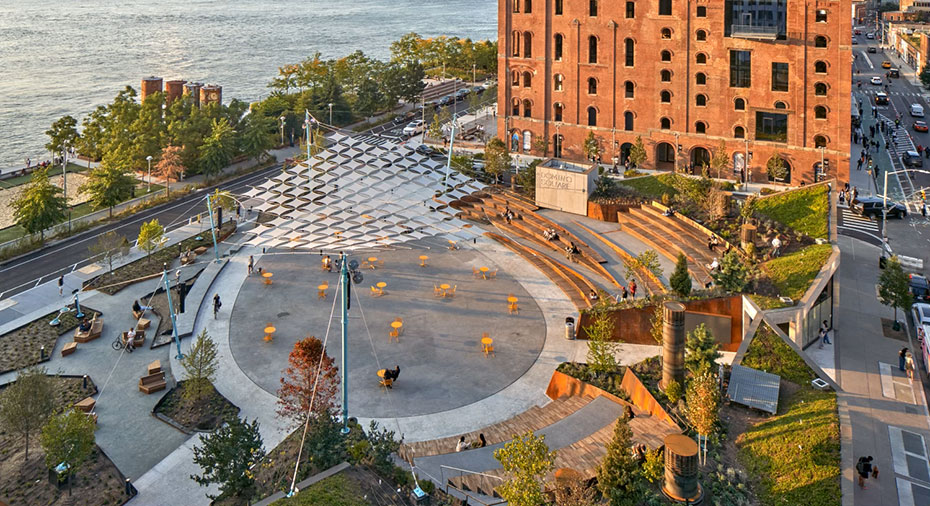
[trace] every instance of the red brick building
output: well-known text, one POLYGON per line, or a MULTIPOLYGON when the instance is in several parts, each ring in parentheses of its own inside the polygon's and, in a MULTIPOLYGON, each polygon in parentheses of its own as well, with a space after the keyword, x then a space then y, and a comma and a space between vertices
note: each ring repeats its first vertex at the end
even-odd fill
POLYGON ((638 137, 642 138, 648 156, 644 167, 665 170, 699 168, 723 142, 731 163, 720 176, 738 178, 748 157, 748 173, 755 182, 770 179, 766 166, 772 156, 780 157, 791 170, 784 182, 795 185, 830 177, 848 180, 851 129, 851 0, 499 0, 499 133, 514 151, 553 156, 571 159, 584 159, 583 143, 589 132, 595 133, 603 163, 625 158, 638 137))

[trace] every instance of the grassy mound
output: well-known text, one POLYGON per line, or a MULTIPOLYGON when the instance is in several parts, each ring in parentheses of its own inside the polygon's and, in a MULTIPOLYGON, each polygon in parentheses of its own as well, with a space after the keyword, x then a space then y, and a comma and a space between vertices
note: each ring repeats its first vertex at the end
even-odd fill
POLYGON ((828 187, 824 184, 784 192, 777 195, 761 199, 757 203, 755 211, 759 214, 784 224, 793 229, 814 238, 827 238, 828 187))
POLYGON ((779 375, 784 379, 800 385, 808 385, 810 381, 816 377, 813 371, 767 324, 763 323, 758 329, 740 365, 779 375))
POLYGON ((832 253, 832 246, 828 244, 816 244, 765 262, 760 266, 780 296, 790 297, 795 300, 800 300, 832 253))

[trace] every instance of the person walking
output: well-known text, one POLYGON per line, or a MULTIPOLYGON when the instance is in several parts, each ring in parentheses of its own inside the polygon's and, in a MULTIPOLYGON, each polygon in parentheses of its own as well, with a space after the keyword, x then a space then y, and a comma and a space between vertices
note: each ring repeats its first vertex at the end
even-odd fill
POLYGON ((57 283, 58 285, 59 295, 62 296, 63 294, 63 283, 64 285, 63 275, 61 275, 58 279, 57 283))
POLYGON ((214 318, 216 319, 219 311, 222 305, 219 294, 215 294, 213 300, 213 308, 214 318))
POLYGON ((861 488, 866 488, 865 484, 865 480, 869 478, 872 472, 872 464, 873 458, 871 455, 866 457, 860 457, 856 465, 856 469, 858 473, 858 483, 861 488))
POLYGON ((822 344, 826 344, 828 345, 832 344, 829 338, 830 327, 827 320, 823 320, 821 325, 821 329, 822 329, 824 333, 823 340, 822 344))
POLYGON ((906 371, 905 370, 905 364, 906 354, 908 353, 908 349, 907 347, 903 347, 899 352, 899 370, 902 372, 906 371))
POLYGON ((252 255, 250 255, 249 258, 248 265, 247 270, 248 268, 248 275, 252 275, 254 268, 254 259, 252 255))
POLYGON ((631 298, 635 299, 637 287, 635 280, 631 280, 629 286, 630 294, 631 298))
POLYGON ((910 351, 907 351, 905 358, 905 370, 909 380, 913 380, 914 378, 915 363, 914 362, 913 356, 910 351))

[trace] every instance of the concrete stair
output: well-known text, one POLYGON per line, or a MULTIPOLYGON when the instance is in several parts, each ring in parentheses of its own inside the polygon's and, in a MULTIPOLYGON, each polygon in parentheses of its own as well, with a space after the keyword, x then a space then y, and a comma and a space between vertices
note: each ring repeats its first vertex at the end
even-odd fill
POLYGON ((695 244, 692 236, 679 230, 677 226, 669 222, 669 217, 663 216, 660 212, 654 213, 644 209, 631 208, 628 212, 618 213, 618 221, 623 231, 651 247, 661 254, 673 261, 677 261, 678 254, 682 253, 688 258, 689 272, 695 281, 703 285, 711 280, 710 275, 706 265, 711 263, 712 259, 706 257, 706 243, 695 244))

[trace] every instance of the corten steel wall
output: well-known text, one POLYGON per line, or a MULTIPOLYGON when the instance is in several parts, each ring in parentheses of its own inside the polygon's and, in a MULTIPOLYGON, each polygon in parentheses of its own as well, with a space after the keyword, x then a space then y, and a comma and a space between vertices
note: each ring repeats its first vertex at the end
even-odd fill
MULTIPOLYGON (((712 329, 726 329, 725 323, 721 321, 721 317, 729 318, 729 335, 722 331, 715 331, 714 335, 722 351, 736 351, 742 341, 742 296, 731 296, 682 302, 686 308, 686 332, 691 332, 698 322, 702 322, 712 329)), ((652 306, 642 308, 633 308, 617 310, 612 313, 614 328, 613 338, 627 343, 653 345, 657 344, 651 336, 652 320, 655 311, 652 306)), ((586 338, 584 329, 593 323, 591 316, 586 312, 580 316, 578 324, 580 340, 586 338)))
POLYGON ((787 0, 786 40, 768 41, 724 36, 724 1, 674 0, 672 16, 658 16, 658 0, 635 1, 635 18, 625 18, 625 1, 600 1, 597 17, 588 16, 589 0, 564 0, 563 15, 554 15, 554 0, 532 0, 532 13, 525 13, 525 0, 499 0, 499 48, 498 133, 507 144, 513 132, 530 131, 533 139, 543 136, 549 140, 547 155, 552 155, 554 135, 563 135, 562 158, 583 159, 582 142, 591 130, 600 142, 603 162, 619 154, 622 146, 642 136, 647 152, 645 167, 672 170, 675 163, 657 163, 658 143, 680 144, 679 169, 687 166, 695 149, 716 150, 723 140, 731 164, 720 176, 733 177, 733 154, 752 152, 749 168, 753 181, 767 181, 766 163, 773 154, 781 155, 791 165, 791 185, 814 181, 814 165, 821 161, 821 149, 815 147, 814 136, 823 136, 827 140, 824 158, 830 162, 827 176, 848 182, 852 72, 850 0, 787 0), (755 141, 756 111, 785 112, 788 116, 788 143, 755 141), (729 50, 751 51, 752 88, 730 88, 729 50), (789 92, 771 91, 771 62, 789 63, 789 92), (598 41, 597 63, 588 63, 588 37, 594 35, 598 41), (634 40, 634 66, 625 66, 624 40, 634 40), (564 36, 562 59, 554 61, 554 34, 564 36), (590 105, 598 110, 596 127, 588 127, 586 111, 590 105), (814 96, 814 85, 820 81, 828 86, 827 96, 814 96), (564 105, 562 123, 553 120, 555 102, 564 105), (814 108, 819 105, 827 107, 827 119, 814 119, 814 108), (563 91, 554 91, 553 74, 564 75, 563 91), (634 117, 633 129, 625 132, 624 113, 630 111, 634 117), (524 33, 531 33, 531 56, 524 56, 524 33), (624 81, 634 82, 634 98, 625 98, 624 81), (814 48, 814 38, 820 34, 827 38, 827 48, 814 48), (659 103, 660 92, 667 89, 672 95, 670 104, 659 103), (815 10, 827 10, 827 22, 815 22, 815 10), (597 95, 588 94, 587 80, 597 79, 597 95), (736 97, 747 101, 746 111, 734 110, 736 97), (827 73, 814 73, 816 61, 827 63, 827 73), (698 120, 708 124, 705 135, 694 132, 698 120), (671 130, 660 130, 660 118, 671 118, 671 130), (744 127, 747 139, 734 138, 734 127, 744 127), (659 82, 662 69, 672 72, 671 82, 659 82), (706 74, 706 85, 697 85, 695 77, 698 72, 706 74), (707 96, 707 106, 696 106, 698 93, 707 96), (671 51, 671 62, 660 62, 660 52, 671 51), (523 99, 531 103, 530 117, 524 117, 523 99), (707 17, 696 18, 696 7, 706 7, 707 17), (661 29, 670 28, 671 39, 661 39, 661 29), (512 86, 512 72, 520 74, 519 86, 512 86), (706 31, 706 41, 697 41, 697 30, 706 31), (696 64, 698 53, 707 56, 706 64, 696 64), (775 110, 776 101, 787 105, 784 111, 775 110), (522 102, 514 116, 513 99, 522 102), (530 86, 525 86, 523 73, 529 73, 530 86), (513 2, 519 3, 519 13, 514 13, 513 2))
POLYGON ((140 89, 140 102, 144 102, 147 96, 157 92, 162 92, 163 79, 159 77, 149 76, 151 77, 146 77, 141 80, 140 89))
POLYGON ((173 101, 182 97, 184 90, 184 84, 187 82, 183 80, 170 80, 165 82, 165 86, 166 102, 168 104, 172 103, 173 101))

